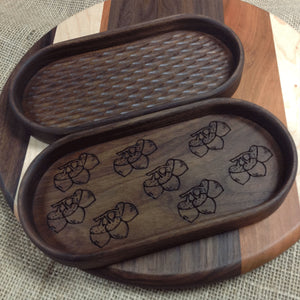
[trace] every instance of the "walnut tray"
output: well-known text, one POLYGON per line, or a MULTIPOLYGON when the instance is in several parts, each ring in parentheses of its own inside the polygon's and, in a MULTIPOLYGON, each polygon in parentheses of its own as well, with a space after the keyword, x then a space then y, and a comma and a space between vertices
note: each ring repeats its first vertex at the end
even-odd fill
POLYGON ((201 16, 179 15, 111 31, 52 45, 41 50, 30 57, 23 63, 18 66, 10 86, 9 99, 12 108, 18 118, 29 130, 31 134, 45 141, 49 142, 76 131, 92 128, 120 120, 126 119, 208 98, 223 96, 231 96, 240 82, 244 61, 243 47, 238 37, 230 28, 215 20, 201 16))
POLYGON ((272 213, 283 201, 294 181, 297 167, 297 156, 295 146, 289 133, 277 118, 263 108, 245 101, 227 98, 220 98, 200 101, 88 130, 70 135, 55 142, 43 151, 28 168, 21 185, 17 205, 20 220, 27 234, 42 251, 59 262, 85 269, 98 268, 124 260, 244 226, 259 221, 272 213))

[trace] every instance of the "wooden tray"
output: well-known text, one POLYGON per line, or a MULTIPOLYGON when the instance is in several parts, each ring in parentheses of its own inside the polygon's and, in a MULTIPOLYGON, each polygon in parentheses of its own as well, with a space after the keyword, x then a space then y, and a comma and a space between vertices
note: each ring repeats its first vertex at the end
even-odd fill
POLYGON ((184 16, 169 17, 113 31, 50 46, 38 52, 19 65, 11 84, 9 97, 11 106, 17 117, 33 135, 47 142, 76 131, 106 124, 118 120, 131 118, 139 115, 212 97, 232 95, 238 86, 242 72, 244 60, 243 48, 238 38, 232 30, 218 21, 206 17, 184 16))
POLYGON ((49 256, 65 264, 87 269, 100 267, 145 254, 254 223, 269 215, 281 204, 294 182, 297 168, 297 151, 289 133, 277 118, 262 108, 249 102, 227 98, 215 98, 152 114, 112 125, 109 129, 97 128, 70 136, 49 146, 30 166, 21 185, 18 201, 18 208, 20 220, 26 232, 35 244, 49 256))
MULTIPOLYGON (((293 117, 297 103, 297 86, 299 82, 299 67, 295 58, 298 54, 299 34, 281 20, 258 8, 239 0, 152 0, 148 2, 143 0, 106 0, 106 1, 86 10, 60 24, 36 43, 26 56, 21 60, 26 61, 30 54, 46 45, 97 32, 109 29, 109 30, 171 15, 184 13, 205 15, 221 21, 234 30, 241 39, 245 52, 245 62, 242 79, 234 97, 248 100, 260 105, 269 110, 291 129, 294 136, 298 135, 297 116, 293 117)), ((90 270, 91 273, 117 281, 157 288, 180 288, 233 277, 250 271, 278 256, 296 242, 300 237, 300 204, 296 185, 295 183, 282 205, 273 214, 259 222, 245 227, 192 242, 106 267, 90 270)), ((18 183, 32 158, 45 146, 29 136, 23 125, 17 121, 8 106, 8 81, 0 95, 0 126, 1 130, 0 157, 0 185, 7 201, 18 219, 17 205, 15 199, 18 183)), ((41 267, 34 260, 28 258, 23 264, 34 269, 41 267)), ((14 248, 10 249, 12 265, 15 257, 22 255, 14 248)))

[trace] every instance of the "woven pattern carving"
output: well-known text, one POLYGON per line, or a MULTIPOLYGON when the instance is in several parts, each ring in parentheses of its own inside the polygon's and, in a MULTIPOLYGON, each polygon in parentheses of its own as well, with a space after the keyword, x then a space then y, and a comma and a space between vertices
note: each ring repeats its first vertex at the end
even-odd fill
POLYGON ((25 115, 32 120, 42 125, 52 127, 72 127, 117 116, 121 116, 137 110, 145 110, 172 102, 180 101, 209 92, 226 82, 233 72, 233 57, 228 48, 212 36, 199 32, 179 30, 113 47, 85 53, 58 60, 40 70, 31 80, 26 90, 23 101, 23 107, 25 115))

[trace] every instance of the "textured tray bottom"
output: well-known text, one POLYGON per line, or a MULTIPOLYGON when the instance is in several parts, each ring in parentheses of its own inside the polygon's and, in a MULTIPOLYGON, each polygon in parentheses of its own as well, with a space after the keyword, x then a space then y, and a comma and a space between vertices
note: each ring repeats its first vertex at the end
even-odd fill
POLYGON ((72 127, 95 121, 96 122, 118 116, 123 116, 131 112, 139 110, 148 110, 164 104, 177 102, 204 94, 213 91, 229 79, 234 69, 232 53, 225 45, 211 35, 195 31, 177 30, 113 47, 85 53, 58 60, 40 70, 29 83, 22 102, 24 113, 27 118, 38 124, 48 127, 72 127))

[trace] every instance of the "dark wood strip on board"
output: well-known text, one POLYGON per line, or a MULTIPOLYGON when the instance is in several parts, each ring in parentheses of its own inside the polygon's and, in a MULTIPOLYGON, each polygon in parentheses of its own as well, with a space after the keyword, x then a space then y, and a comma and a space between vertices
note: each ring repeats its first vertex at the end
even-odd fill
POLYGON ((168 289, 192 287, 215 281, 218 281, 240 275, 241 271, 239 237, 238 230, 233 231, 203 239, 134 259, 105 268, 100 269, 88 270, 89 273, 101 276, 111 280, 137 285, 144 287, 151 287, 168 289))
POLYGON ((183 1, 173 0, 129 0, 127 1, 111 0, 111 6, 108 25, 108 29, 113 29, 148 21, 168 16, 180 14, 201 14, 218 20, 223 22, 223 5, 222 0, 214 0, 210 1, 204 0, 187 0, 183 1))

